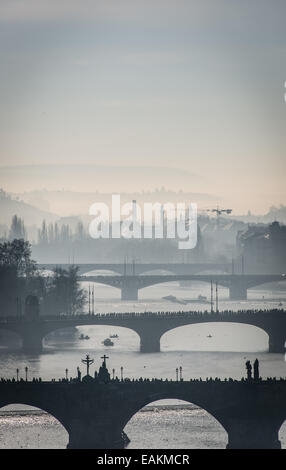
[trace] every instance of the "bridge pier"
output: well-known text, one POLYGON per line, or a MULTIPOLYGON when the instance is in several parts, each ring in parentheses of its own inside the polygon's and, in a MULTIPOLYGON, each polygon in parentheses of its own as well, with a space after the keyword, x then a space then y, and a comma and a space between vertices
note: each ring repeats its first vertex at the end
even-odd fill
POLYGON ((125 448, 129 441, 128 437, 120 429, 112 419, 107 422, 90 421, 86 419, 78 419, 73 422, 69 432, 69 441, 67 445, 67 449, 121 449, 125 448))
POLYGON ((143 353, 153 353, 160 352, 160 340, 161 334, 158 333, 150 328, 143 331, 137 333, 140 335, 140 352, 143 353))
POLYGON ((269 336, 269 353, 277 353, 284 354, 285 352, 286 333, 285 333, 284 329, 280 330, 280 329, 272 331, 267 331, 267 332, 269 336))
POLYGON ((239 419, 233 420, 228 430, 228 443, 226 447, 228 449, 281 449, 281 443, 278 438, 279 426, 275 423, 271 422, 271 420, 266 420, 260 415, 255 420, 239 419))
POLYGON ((232 282, 229 289, 229 299, 232 300, 247 300, 247 288, 245 285, 238 283, 232 282))
POLYGON ((137 302, 138 298, 138 289, 136 286, 132 285, 123 285, 121 289, 121 300, 130 300, 128 301, 136 300, 137 302))

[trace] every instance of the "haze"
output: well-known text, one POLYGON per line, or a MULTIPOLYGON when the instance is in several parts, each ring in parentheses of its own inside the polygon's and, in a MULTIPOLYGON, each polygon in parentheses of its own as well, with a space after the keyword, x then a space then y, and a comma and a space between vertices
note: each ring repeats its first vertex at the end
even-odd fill
POLYGON ((126 1, 2 0, 0 12, 0 52, 1 56, 0 109, 0 156, 3 169, 0 185, 7 191, 28 191, 41 188, 83 191, 108 190, 114 185, 117 191, 140 190, 151 184, 139 168, 152 168, 152 187, 164 185, 171 189, 210 194, 239 213, 249 210, 263 214, 273 204, 285 203, 285 122, 286 104, 284 100, 286 73, 285 53, 286 47, 285 23, 286 5, 284 0, 267 1, 263 0, 241 1, 227 0, 126 1), (29 169, 48 164, 59 165, 85 165, 136 168, 130 178, 130 171, 112 172, 104 179, 100 179, 95 169, 80 178, 55 178, 51 180, 50 171, 38 173, 29 169), (6 169, 20 165, 16 173, 6 169), (174 169, 174 179, 169 177, 174 169))

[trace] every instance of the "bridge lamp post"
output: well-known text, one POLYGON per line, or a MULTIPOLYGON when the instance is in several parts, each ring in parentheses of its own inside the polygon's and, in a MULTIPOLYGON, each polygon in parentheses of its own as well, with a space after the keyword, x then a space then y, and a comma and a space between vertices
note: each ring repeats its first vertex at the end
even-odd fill
POLYGON ((179 369, 180 373, 180 381, 182 381, 183 380, 182 375, 182 367, 181 365, 179 369))
POLYGON ((211 313, 214 313, 213 302, 213 282, 211 279, 211 313))
POLYGON ((65 372, 66 376, 66 380, 68 380, 68 370, 66 367, 65 372))
POLYGON ((26 365, 25 370, 25 379, 27 383, 28 377, 28 368, 26 365))
POLYGON ((17 383, 19 380, 19 370, 17 367, 16 371, 17 383))
POLYGON ((176 381, 178 381, 178 368, 176 368, 176 381))
POLYGON ((123 369, 122 365, 120 369, 121 371, 121 381, 123 381, 123 369))

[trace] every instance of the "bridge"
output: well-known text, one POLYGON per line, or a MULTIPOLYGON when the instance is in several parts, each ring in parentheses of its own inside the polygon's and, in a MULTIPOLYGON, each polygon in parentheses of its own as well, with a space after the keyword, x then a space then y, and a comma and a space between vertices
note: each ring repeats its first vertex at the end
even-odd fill
POLYGON ((185 274, 183 275, 122 275, 116 276, 108 275, 86 276, 79 276, 79 280, 83 281, 94 282, 107 285, 121 289, 121 300, 138 300, 138 291, 143 288, 157 284, 178 281, 195 281, 211 283, 216 282, 220 285, 229 288, 229 298, 232 300, 247 300, 247 289, 260 285, 273 282, 286 281, 286 274, 243 274, 239 275, 235 274, 185 274))
MULTIPOLYGON (((207 271, 216 271, 227 273, 232 273, 232 264, 228 263, 135 263, 130 264, 124 263, 81 263, 76 265, 79 267, 79 275, 85 274, 92 271, 109 271, 123 275, 129 275, 142 274, 148 272, 161 270, 176 274, 195 274, 207 271)), ((71 264, 57 264, 55 263, 51 264, 38 264, 39 269, 44 270, 42 269, 52 270, 58 267, 65 269, 69 268, 71 264)))
MULTIPOLYGON (((68 448, 77 449, 100 449, 125 448, 128 440, 123 430, 132 416, 149 403, 162 399, 180 399, 194 404, 210 413, 220 424, 228 435, 227 449, 280 449, 281 444, 278 438, 279 430, 286 418, 286 380, 251 378, 239 380, 230 379, 223 381, 219 379, 197 380, 181 380, 171 381, 159 379, 110 379, 104 358, 102 365, 93 378, 89 373, 83 378, 78 370, 78 378, 47 381, 36 380, 30 381, 0 379, 0 407, 17 403, 34 406, 51 414, 62 424, 69 436, 68 448)), ((87 361, 92 362, 87 355, 87 361)))
POLYGON ((128 328, 136 332, 140 338, 140 352, 145 353, 160 352, 160 339, 166 332, 179 327, 187 325, 213 322, 218 323, 232 323, 252 325, 261 329, 269 335, 269 353, 285 353, 286 329, 286 311, 273 309, 257 311, 249 310, 238 312, 228 311, 213 313, 203 312, 170 312, 154 313, 150 312, 140 313, 125 313, 95 314, 90 315, 84 314, 67 316, 43 316, 33 320, 23 317, 12 317, 0 318, 0 328, 15 332, 22 338, 23 350, 27 352, 41 352, 43 347, 43 338, 48 334, 56 330, 84 325, 108 325, 128 328))

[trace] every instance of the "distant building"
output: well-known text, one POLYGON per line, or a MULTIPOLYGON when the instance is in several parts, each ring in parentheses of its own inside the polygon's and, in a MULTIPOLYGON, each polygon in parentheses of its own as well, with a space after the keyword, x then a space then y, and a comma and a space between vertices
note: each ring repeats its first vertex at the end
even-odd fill
POLYGON ((249 226, 246 230, 237 232, 237 250, 238 256, 243 256, 244 260, 245 272, 250 274, 253 273, 286 273, 286 225, 280 225, 279 222, 274 222, 268 226, 264 225, 257 225, 249 226))

